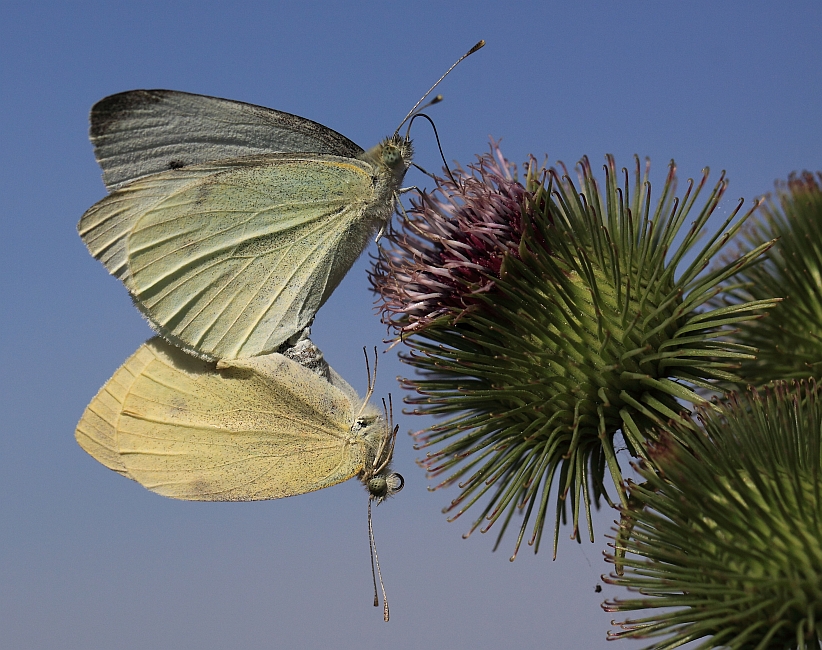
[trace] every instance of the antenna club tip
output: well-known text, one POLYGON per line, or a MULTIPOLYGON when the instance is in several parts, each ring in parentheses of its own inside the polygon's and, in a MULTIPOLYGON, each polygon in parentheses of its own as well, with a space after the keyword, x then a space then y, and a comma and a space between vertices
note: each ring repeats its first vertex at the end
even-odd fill
POLYGON ((472 47, 466 55, 467 56, 472 54, 480 49, 485 46, 486 42, 484 39, 482 39, 472 47))

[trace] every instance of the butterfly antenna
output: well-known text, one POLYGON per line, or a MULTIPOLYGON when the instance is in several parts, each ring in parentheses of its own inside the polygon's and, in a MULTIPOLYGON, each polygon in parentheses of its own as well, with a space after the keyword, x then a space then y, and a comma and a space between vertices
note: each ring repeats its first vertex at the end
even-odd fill
POLYGON ((371 499, 369 499, 368 506, 368 518, 369 540, 371 553, 372 573, 372 578, 374 586, 374 607, 379 606, 377 587, 377 577, 379 578, 379 582, 383 598, 384 619, 385 623, 389 621, 389 608, 385 589, 381 573, 375 539, 373 533, 372 518, 371 499), (376 566, 376 574, 375 571, 375 564, 376 566))
POLYGON ((363 350, 365 358, 367 377, 367 390, 365 398, 362 402, 358 413, 355 419, 359 419, 359 418, 365 410, 374 392, 376 383, 376 376, 378 361, 378 355, 376 345, 374 348, 375 355, 374 370, 372 374, 368 357, 367 349, 364 345, 363 350))
POLYGON ((378 356, 376 346, 374 347, 375 357, 373 376, 371 372, 366 347, 363 348, 366 364, 367 376, 368 384, 366 396, 364 401, 368 403, 373 394, 375 389, 378 360, 378 356))
POLYGON ((372 579, 374 591, 374 605, 376 608, 379 604, 378 599, 378 594, 376 582, 376 576, 374 558, 374 543, 371 512, 371 501, 369 498, 368 507, 368 520, 369 540, 369 544, 372 573, 372 579))
POLYGON ((476 44, 466 53, 455 62, 419 100, 398 126, 394 134, 398 134, 401 128, 415 112, 422 103, 431 93, 456 66, 466 58, 480 49, 485 45, 485 40, 481 40, 476 44))
POLYGON ((377 364, 376 347, 375 348, 375 361, 374 374, 372 377, 368 356, 367 349, 364 345, 363 350, 365 358, 367 377, 367 390, 366 395, 360 406, 359 411, 355 419, 359 419, 359 418, 365 410, 373 394, 376 380, 376 368, 377 364))

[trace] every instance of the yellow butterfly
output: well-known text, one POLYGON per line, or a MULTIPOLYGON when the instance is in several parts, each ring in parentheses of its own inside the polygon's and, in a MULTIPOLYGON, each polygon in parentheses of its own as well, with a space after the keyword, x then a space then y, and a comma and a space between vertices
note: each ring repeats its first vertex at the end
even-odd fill
POLYGON ((293 359, 278 353, 239 360, 213 362, 197 359, 156 337, 141 346, 114 374, 88 405, 76 429, 76 438, 81 447, 99 462, 159 494, 172 498, 199 501, 246 501, 281 498, 325 488, 357 476, 377 502, 402 489, 402 476, 389 471, 396 433, 379 409, 359 398, 353 388, 326 364, 322 370, 312 370, 293 359))
MULTIPOLYGON (((399 135, 399 128, 414 115, 420 100, 394 134, 367 152, 332 129, 301 117, 245 103, 169 90, 137 90, 109 96, 92 107, 90 136, 110 194, 87 211, 77 227, 91 254, 125 285, 155 331, 174 344, 206 359, 245 358, 272 352, 308 325, 373 237, 390 219, 414 152, 409 137, 399 135)), ((485 45, 481 41, 456 63, 485 45)))

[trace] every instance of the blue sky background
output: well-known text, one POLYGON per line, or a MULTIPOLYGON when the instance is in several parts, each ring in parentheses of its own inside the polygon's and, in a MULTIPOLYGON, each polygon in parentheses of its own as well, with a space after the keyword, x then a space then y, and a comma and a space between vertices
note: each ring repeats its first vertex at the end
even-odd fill
MULTIPOLYGON (((472 519, 447 524, 440 510, 456 493, 430 493, 405 432, 427 423, 403 415, 395 466, 406 476, 406 490, 375 511, 375 527, 392 613, 389 625, 371 605, 365 493, 357 480, 305 496, 248 504, 196 504, 166 500, 98 465, 74 443, 73 430, 88 400, 150 333, 121 286, 86 251, 74 228, 82 212, 106 194, 86 135, 90 105, 108 94, 135 88, 169 88, 226 97, 285 110, 326 124, 367 148, 391 132, 415 101, 457 57, 482 37, 489 45, 465 63, 440 87, 446 102, 432 109, 448 159, 467 163, 487 149, 488 135, 502 139, 503 151, 515 162, 532 153, 572 164, 586 153, 598 166, 606 152, 627 165, 634 153, 652 157, 657 181, 672 156, 684 177, 726 169, 732 183, 718 216, 727 215, 738 197, 755 198, 793 170, 822 170, 822 2, 799 2, 277 2, 6 2, 0 8, 0 284, 2 288, 0 470, 0 646, 7 648, 116 649, 331 648, 604 648, 609 619, 598 604, 615 590, 595 594, 611 512, 596 515, 597 544, 576 545, 563 529, 557 562, 546 547, 536 556, 525 550, 510 564, 511 538, 494 554, 491 535, 460 539, 472 519)), ((362 392, 366 386, 361 347, 379 344, 386 331, 372 311, 363 257, 318 316, 313 335, 333 366, 362 392)), ((421 122, 414 132, 417 162, 431 170, 440 167, 432 134, 421 122)), ((378 394, 400 394, 394 378, 405 371, 392 352, 381 356, 378 394)), ((426 178, 412 171, 407 182, 425 185, 426 178)))

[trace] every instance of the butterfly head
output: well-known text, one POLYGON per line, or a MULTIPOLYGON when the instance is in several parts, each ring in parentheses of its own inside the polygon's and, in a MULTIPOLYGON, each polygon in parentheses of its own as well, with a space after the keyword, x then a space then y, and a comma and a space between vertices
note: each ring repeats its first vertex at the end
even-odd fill
POLYGON ((413 157, 413 147, 410 139, 396 133, 381 142, 376 146, 366 152, 362 157, 375 166, 382 174, 394 177, 397 182, 401 181, 410 165, 413 157))
POLYGON ((364 436, 366 452, 365 466, 360 475, 360 479, 368 491, 371 499, 380 503, 403 489, 404 483, 403 476, 390 470, 393 455, 394 445, 399 426, 393 424, 390 409, 386 408, 386 417, 380 416, 376 410, 372 413, 367 412, 357 419, 361 427, 360 434, 364 436))

